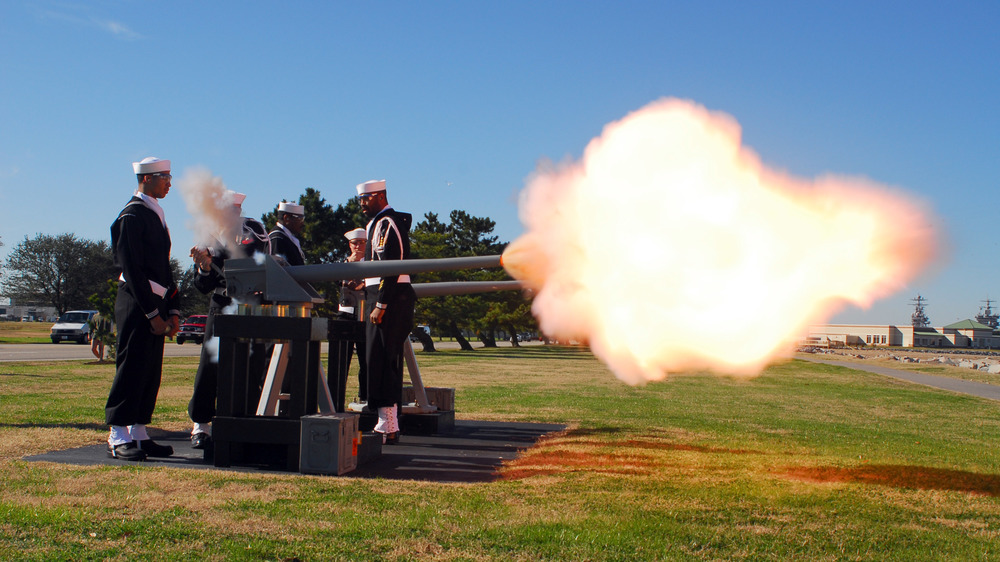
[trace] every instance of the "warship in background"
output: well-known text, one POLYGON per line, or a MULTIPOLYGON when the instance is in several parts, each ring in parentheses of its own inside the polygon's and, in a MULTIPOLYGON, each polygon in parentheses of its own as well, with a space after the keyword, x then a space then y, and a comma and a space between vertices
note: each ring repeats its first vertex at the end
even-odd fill
MULTIPOLYGON (((992 308, 993 300, 988 298, 982 302, 986 305, 979 308, 979 313, 975 317, 976 322, 990 327, 996 330, 1000 324, 1000 313, 994 312, 992 308)), ((928 317, 925 312, 925 307, 927 300, 918 294, 918 296, 910 301, 914 304, 914 311, 911 317, 911 325, 915 328, 925 328, 930 327, 930 322, 928 317)))
POLYGON ((924 307, 927 301, 919 294, 915 299, 911 299, 911 302, 915 304, 915 310, 911 317, 911 325, 915 328, 926 328, 930 326, 930 322, 925 312, 924 307))
POLYGON ((980 313, 975 318, 978 323, 986 325, 996 330, 999 324, 998 319, 1000 319, 1000 314, 994 313, 991 308, 992 300, 988 298, 984 301, 985 305, 986 306, 980 307, 980 313))

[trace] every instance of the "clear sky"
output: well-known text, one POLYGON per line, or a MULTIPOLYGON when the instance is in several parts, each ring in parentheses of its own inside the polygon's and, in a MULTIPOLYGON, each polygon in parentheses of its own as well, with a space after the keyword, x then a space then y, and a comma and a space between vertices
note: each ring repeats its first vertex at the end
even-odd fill
MULTIPOLYGON (((109 226, 136 186, 130 162, 152 155, 172 160, 175 180, 190 166, 206 167, 233 189, 247 193, 245 214, 256 217, 313 186, 333 205, 345 203, 361 180, 386 178, 392 205, 416 216, 436 212, 444 221, 453 208, 496 220, 499 239, 510 242, 521 233, 516 196, 540 159, 580 158, 583 147, 609 123, 661 97, 681 97, 734 116, 743 128, 744 142, 769 165, 807 179, 827 172, 867 177, 926 199, 937 214, 946 249, 944 263, 866 311, 847 309, 832 321, 908 324, 913 296, 924 295, 932 324, 939 326, 974 316, 985 298, 1000 300, 995 225, 1000 203, 1000 2, 858 1, 699 1, 307 2, 3 0, 0 13, 0 260, 26 236, 71 232, 85 239, 109 239, 109 226)), ((176 187, 163 202, 177 257, 186 267, 192 238, 183 201, 176 187)), ((627 236, 614 230, 630 217, 608 217, 609 235, 627 236)))

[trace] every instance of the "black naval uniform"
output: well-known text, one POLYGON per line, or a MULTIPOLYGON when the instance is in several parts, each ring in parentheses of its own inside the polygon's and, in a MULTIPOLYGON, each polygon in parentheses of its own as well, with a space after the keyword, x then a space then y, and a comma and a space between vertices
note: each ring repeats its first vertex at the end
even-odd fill
MULTIPOLYGON (((216 412, 218 364, 206 344, 208 339, 214 336, 214 324, 215 316, 232 303, 232 298, 226 294, 226 281, 224 275, 224 262, 231 256, 226 248, 216 249, 211 250, 213 267, 206 273, 199 272, 193 283, 196 288, 203 293, 211 293, 211 299, 205 327, 205 332, 199 364, 195 377, 194 388, 188 409, 189 416, 193 422, 204 424, 211 422, 216 412)), ((266 236, 266 230, 262 223, 253 218, 243 218, 243 235, 239 241, 243 256, 253 256, 256 252, 269 253, 269 240, 266 236)), ((260 345, 252 345, 250 358, 252 372, 264 372, 266 356, 260 345)))
POLYGON ((292 238, 293 235, 280 223, 268 234, 271 241, 271 254, 283 256, 289 265, 294 266, 304 265, 305 261, 305 256, 299 245, 296 245, 292 238))
POLYGON ((149 424, 154 410, 161 378, 164 336, 152 334, 150 319, 158 315, 165 320, 170 316, 180 314, 179 296, 173 279, 169 261, 171 244, 169 234, 156 212, 138 196, 133 196, 111 227, 111 243, 115 265, 121 269, 124 280, 119 281, 115 310, 117 337, 116 372, 106 405, 106 424, 116 426, 128 426, 136 424, 149 424))
MULTIPOLYGON (((368 377, 368 407, 373 410, 380 407, 389 407, 402 402, 403 345, 412 328, 416 296, 407 276, 392 276, 379 278, 377 288, 373 279, 367 289, 367 300, 365 310, 368 377), (370 313, 378 303, 384 304, 386 311, 379 325, 370 322, 370 313)), ((365 260, 393 260, 408 259, 410 254, 409 230, 412 219, 411 214, 398 212, 386 206, 367 224, 368 243, 365 260)))

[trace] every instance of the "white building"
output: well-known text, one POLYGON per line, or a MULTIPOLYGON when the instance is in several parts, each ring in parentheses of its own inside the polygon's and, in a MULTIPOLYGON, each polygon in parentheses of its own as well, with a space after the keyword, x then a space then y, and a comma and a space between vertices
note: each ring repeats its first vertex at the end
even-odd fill
POLYGON ((820 325, 810 326, 805 344, 826 347, 861 346, 971 348, 985 349, 1000 348, 1000 333, 995 333, 991 327, 968 319, 939 328, 885 325, 820 325))

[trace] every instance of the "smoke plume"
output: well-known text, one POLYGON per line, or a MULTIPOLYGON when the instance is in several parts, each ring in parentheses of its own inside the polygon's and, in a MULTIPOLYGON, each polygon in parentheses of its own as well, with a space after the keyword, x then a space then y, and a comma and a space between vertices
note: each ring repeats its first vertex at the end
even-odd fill
POLYGON ((202 168, 193 168, 185 171, 184 175, 177 183, 191 218, 188 226, 194 235, 195 245, 199 247, 226 248, 232 257, 245 257, 237 240, 242 231, 243 224, 239 208, 234 205, 234 192, 228 189, 221 178, 212 175, 209 170, 202 168))
POLYGON ((828 176, 805 180, 765 167, 755 153, 741 144, 741 130, 734 118, 685 100, 662 99, 606 126, 601 136, 588 143, 581 161, 539 166, 521 194, 519 210, 526 231, 503 255, 508 272, 536 290, 533 310, 544 333, 557 339, 582 341, 624 381, 635 384, 664 378, 668 373, 703 369, 735 375, 753 375, 787 352, 807 324, 824 321, 847 301, 863 307, 900 289, 932 260, 937 249, 929 212, 910 196, 863 178, 828 176))

